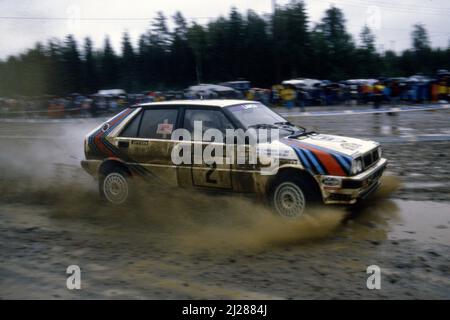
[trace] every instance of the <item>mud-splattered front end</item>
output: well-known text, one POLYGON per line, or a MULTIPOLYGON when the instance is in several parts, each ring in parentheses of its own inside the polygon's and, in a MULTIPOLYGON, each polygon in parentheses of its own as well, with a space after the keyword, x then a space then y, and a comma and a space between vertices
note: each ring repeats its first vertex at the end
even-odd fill
POLYGON ((354 204, 358 199, 365 198, 375 191, 380 185, 380 179, 387 164, 387 160, 381 157, 381 148, 377 142, 352 138, 338 136, 319 134, 313 134, 294 138, 285 138, 280 141, 289 146, 294 150, 303 169, 309 172, 315 179, 319 185, 324 203, 329 204, 354 204))

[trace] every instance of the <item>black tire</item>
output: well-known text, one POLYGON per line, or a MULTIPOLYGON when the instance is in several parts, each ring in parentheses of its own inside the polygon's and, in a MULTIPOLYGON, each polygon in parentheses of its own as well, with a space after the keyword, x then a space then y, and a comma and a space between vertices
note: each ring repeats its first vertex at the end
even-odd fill
POLYGON ((113 205, 122 205, 127 204, 130 200, 132 192, 131 177, 129 173, 124 169, 120 167, 113 167, 100 175, 99 184, 99 191, 102 198, 107 202, 113 205))
POLYGON ((297 175, 292 176, 282 175, 273 182, 270 194, 270 203, 272 208, 277 215, 287 218, 298 218, 305 215, 306 211, 319 203, 320 197, 318 187, 308 178, 301 175, 297 176, 297 175))

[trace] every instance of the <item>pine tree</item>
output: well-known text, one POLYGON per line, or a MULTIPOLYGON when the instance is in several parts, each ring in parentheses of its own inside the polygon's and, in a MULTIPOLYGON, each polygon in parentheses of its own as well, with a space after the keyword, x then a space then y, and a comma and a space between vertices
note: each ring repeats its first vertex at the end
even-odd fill
POLYGON ((81 74, 82 67, 80 55, 76 41, 73 35, 68 35, 65 40, 61 51, 62 71, 60 81, 63 91, 71 93, 80 92, 82 88, 82 72, 81 74))
POLYGON ((187 83, 192 83, 195 78, 195 58, 193 50, 190 46, 187 38, 188 28, 186 21, 181 13, 177 12, 173 17, 175 28, 172 37, 172 41, 170 49, 170 73, 171 75, 169 84, 177 87, 181 87, 187 83))
POLYGON ((428 50, 430 49, 430 43, 429 39, 428 34, 423 24, 416 24, 413 26, 413 30, 411 34, 412 38, 412 44, 413 48, 416 52, 428 50))
POLYGON ((99 90, 99 80, 97 64, 93 49, 93 44, 92 40, 88 37, 84 38, 83 65, 83 84, 85 93, 93 93, 99 90))
POLYGON ((275 53, 275 61, 277 80, 279 81, 286 78, 293 78, 307 75, 310 71, 310 44, 311 40, 308 30, 308 20, 303 1, 291 1, 286 7, 277 7, 272 19, 272 41, 274 45, 275 53))
POLYGON ((150 84, 154 86, 158 89, 164 88, 170 80, 170 73, 169 69, 170 57, 170 45, 172 40, 167 25, 167 20, 165 16, 162 12, 158 12, 151 25, 150 31, 148 35, 148 43, 146 57, 146 72, 149 72, 150 84))
POLYGON ((124 31, 122 39, 122 54, 120 58, 120 84, 121 88, 123 88, 128 92, 133 92, 137 87, 136 57, 130 38, 129 34, 124 31))
POLYGON ((119 74, 118 71, 118 63, 116 55, 111 45, 109 37, 105 38, 104 46, 103 50, 101 54, 101 63, 100 61, 101 67, 101 72, 102 78, 101 87, 105 89, 109 89, 117 87, 119 74))
POLYGON ((417 73, 427 73, 432 67, 432 52, 430 42, 427 31, 423 24, 417 24, 413 26, 413 30, 411 34, 412 38, 413 52, 414 50, 413 66, 414 64, 417 73))
POLYGON ((242 67, 244 77, 255 85, 263 87, 268 87, 272 85, 274 75, 272 67, 273 55, 273 51, 268 32, 268 24, 265 20, 252 10, 248 10, 246 18, 246 22, 244 32, 244 36, 243 49, 244 53, 242 57, 244 63, 242 67))
POLYGON ((331 63, 327 64, 330 68, 329 73, 329 78, 333 80, 337 80, 345 78, 347 74, 355 73, 355 66, 352 59, 355 53, 354 51, 355 47, 351 35, 346 30, 345 26, 346 22, 342 10, 333 6, 325 11, 325 15, 321 22, 316 30, 322 34, 322 39, 326 48, 326 58, 331 63))
POLYGON ((370 28, 366 25, 365 25, 362 30, 360 36, 361 41, 362 45, 362 48, 368 51, 369 52, 373 53, 376 51, 375 48, 375 37, 370 28))
POLYGON ((187 35, 188 43, 190 47, 194 54, 195 60, 195 78, 198 84, 202 82, 204 61, 205 57, 207 54, 206 49, 207 51, 206 44, 206 32, 204 28, 200 25, 195 22, 188 30, 187 35))
POLYGON ((226 22, 224 39, 225 43, 225 61, 228 71, 228 80, 234 80, 242 76, 241 72, 245 63, 244 62, 245 57, 244 55, 243 44, 245 39, 243 34, 244 30, 244 23, 242 15, 238 11, 235 7, 232 7, 230 11, 228 20, 226 22))
POLYGON ((355 76, 363 78, 371 77, 369 78, 375 77, 380 74, 381 66, 383 65, 379 56, 376 51, 375 46, 375 36, 366 24, 361 31, 360 36, 361 46, 357 50, 355 54, 356 58, 357 66, 355 69, 355 76))

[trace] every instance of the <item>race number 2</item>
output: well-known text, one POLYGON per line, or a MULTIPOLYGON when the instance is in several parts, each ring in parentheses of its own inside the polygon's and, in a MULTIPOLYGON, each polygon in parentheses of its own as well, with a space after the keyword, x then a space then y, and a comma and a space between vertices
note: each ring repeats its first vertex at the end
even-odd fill
POLYGON ((211 168, 206 172, 206 182, 208 183, 217 184, 217 180, 216 179, 212 179, 211 176, 215 171, 217 167, 217 165, 214 161, 211 165, 207 165, 211 168))

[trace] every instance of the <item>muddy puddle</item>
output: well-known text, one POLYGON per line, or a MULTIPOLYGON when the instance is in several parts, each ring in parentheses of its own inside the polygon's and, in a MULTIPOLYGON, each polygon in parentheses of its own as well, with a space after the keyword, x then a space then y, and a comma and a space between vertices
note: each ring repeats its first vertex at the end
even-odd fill
POLYGON ((31 208, 35 207, 45 212, 45 216, 55 223, 60 224, 78 225, 98 236, 113 237, 141 237, 159 242, 167 248, 171 247, 189 252, 213 250, 265 250, 280 246, 302 244, 339 237, 361 240, 411 239, 426 243, 438 242, 444 244, 449 244, 450 206, 447 202, 430 202, 407 201, 390 198, 401 186, 400 178, 393 176, 384 176, 381 188, 373 196, 363 203, 352 207, 326 206, 311 209, 302 219, 287 219, 275 216, 268 206, 253 199, 239 196, 215 196, 183 190, 154 190, 142 188, 134 203, 125 207, 115 207, 107 204, 98 196, 95 181, 74 182, 70 184, 56 183, 39 185, 33 180, 17 185, 11 182, 0 187, 5 199, 9 202, 25 204, 31 208))
POLYGON ((450 255, 450 203, 446 187, 448 179, 447 144, 421 144, 424 159, 415 158, 418 146, 412 143, 385 148, 390 164, 382 186, 375 195, 362 204, 351 208, 332 206, 317 208, 301 219, 293 221, 278 218, 265 206, 252 199, 235 196, 212 196, 180 190, 143 191, 132 206, 120 209, 100 202, 96 182, 79 167, 79 160, 82 156, 82 137, 96 123, 81 120, 72 131, 65 131, 62 124, 41 127, 26 125, 1 128, 10 136, 19 135, 24 139, 5 139, 0 142, 2 149, 9 152, 0 154, 0 291, 0 298, 80 298, 138 298, 174 299, 207 298, 299 299, 332 298, 450 298, 450 255), (67 265, 78 264, 83 272, 83 290, 70 293, 65 286, 67 265), (365 286, 367 265, 378 264, 383 269, 383 291, 369 291, 365 286), (58 140, 27 139, 40 136, 60 136, 58 140))
POLYGON ((450 297, 448 277, 448 230, 450 226, 449 205, 445 203, 406 201, 389 198, 399 186, 398 178, 390 177, 376 195, 362 206, 353 208, 325 207, 309 212, 308 216, 298 220, 286 220, 273 215, 270 210, 251 199, 236 197, 214 197, 192 193, 148 194, 131 207, 119 208, 102 205, 94 189, 82 185, 60 186, 43 190, 35 186, 22 195, 24 199, 0 204, 1 253, 0 276, 5 280, 0 286, 2 298, 52 298, 78 299, 95 298, 220 299, 291 299, 338 298, 343 296, 357 298, 403 298, 450 297), (383 291, 375 292, 365 289, 366 267, 373 264, 380 265, 386 274, 383 291), (65 269, 72 264, 79 265, 83 272, 83 289, 77 293, 65 289, 65 269), (426 291, 418 291, 425 286, 426 291))

